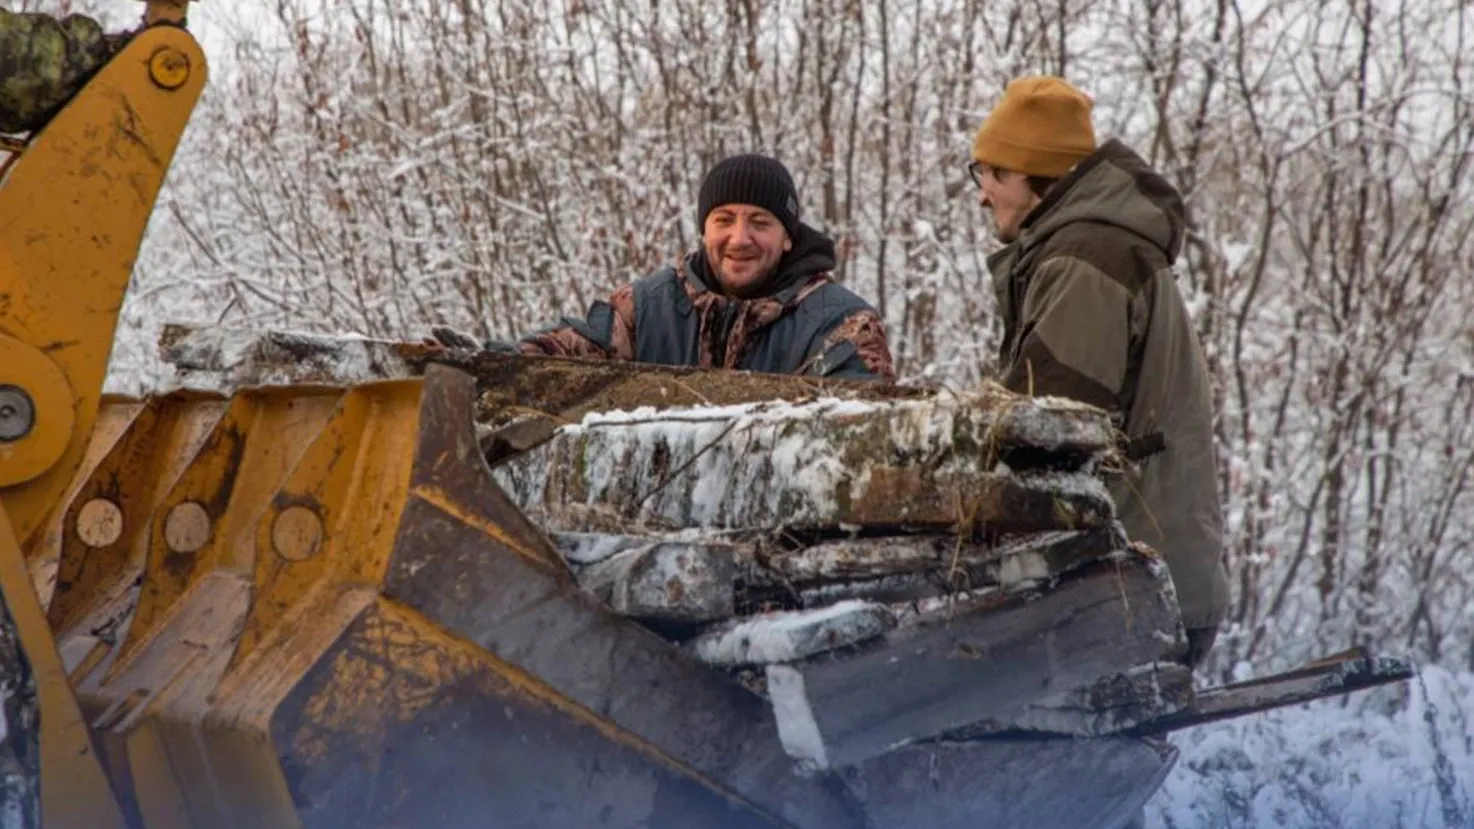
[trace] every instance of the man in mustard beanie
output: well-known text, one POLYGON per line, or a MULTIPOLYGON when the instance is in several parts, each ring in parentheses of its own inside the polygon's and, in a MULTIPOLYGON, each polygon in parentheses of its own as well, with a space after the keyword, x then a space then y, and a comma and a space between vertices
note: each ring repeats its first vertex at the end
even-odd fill
POLYGON ((988 257, 1005 332, 998 359, 1004 384, 1019 392, 1072 398, 1109 410, 1123 431, 1130 471, 1112 486, 1119 514, 1129 536, 1156 548, 1167 562, 1177 590, 1188 641, 1187 663, 1197 665, 1210 649, 1228 605, 1228 582, 1220 559, 1222 528, 1212 426, 1213 413, 1207 365, 1172 269, 1184 242, 1185 208, 1179 192, 1134 152, 1115 139, 1098 146, 1091 119, 1092 99, 1060 77, 1025 77, 1012 81, 975 136, 969 170, 1004 248, 988 257))

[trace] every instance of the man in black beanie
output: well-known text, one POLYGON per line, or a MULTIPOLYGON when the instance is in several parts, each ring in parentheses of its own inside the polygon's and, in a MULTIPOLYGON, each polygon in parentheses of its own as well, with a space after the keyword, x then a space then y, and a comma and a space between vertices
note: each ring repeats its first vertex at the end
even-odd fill
POLYGON ((517 346, 521 353, 723 368, 856 379, 895 380, 883 323, 871 305, 830 279, 836 261, 834 241, 800 221, 798 196, 790 173, 778 160, 759 155, 740 155, 725 159, 708 172, 699 194, 698 217, 703 245, 674 264, 618 289, 607 301, 595 301, 584 319, 566 317, 558 324, 523 338, 517 346))

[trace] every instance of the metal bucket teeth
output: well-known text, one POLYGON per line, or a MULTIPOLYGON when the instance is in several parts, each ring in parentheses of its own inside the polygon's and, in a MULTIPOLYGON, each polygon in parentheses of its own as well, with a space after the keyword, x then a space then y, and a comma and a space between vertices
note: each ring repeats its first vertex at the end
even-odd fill
POLYGON ((432 365, 423 378, 370 383, 350 389, 287 387, 247 389, 228 399, 186 392, 140 403, 109 401, 81 483, 57 517, 58 582, 49 607, 65 662, 125 810, 145 825, 276 826, 478 825, 493 813, 525 826, 850 826, 850 806, 818 780, 794 776, 764 701, 582 593, 552 546, 496 485, 476 448, 474 380, 460 371, 432 365))

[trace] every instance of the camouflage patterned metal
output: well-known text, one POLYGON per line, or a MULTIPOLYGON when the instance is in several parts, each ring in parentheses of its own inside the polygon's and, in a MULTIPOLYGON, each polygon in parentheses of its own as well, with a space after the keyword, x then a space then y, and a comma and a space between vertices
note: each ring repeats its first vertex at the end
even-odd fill
POLYGON ((63 19, 40 13, 17 13, 0 10, 0 133, 32 132, 42 127, 73 94, 127 42, 131 34, 107 35, 96 21, 81 15, 71 15, 63 19))

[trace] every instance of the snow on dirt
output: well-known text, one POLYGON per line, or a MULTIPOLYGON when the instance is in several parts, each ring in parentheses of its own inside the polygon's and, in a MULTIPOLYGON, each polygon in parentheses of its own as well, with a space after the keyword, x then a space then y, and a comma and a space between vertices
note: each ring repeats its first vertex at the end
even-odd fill
MULTIPOLYGON (((618 504, 623 512, 670 521, 677 525, 738 528, 770 525, 781 515, 785 524, 824 523, 845 512, 843 498, 859 504, 866 496, 874 463, 921 468, 939 475, 996 476, 992 447, 1000 433, 1041 446, 1104 443, 1111 437, 1104 417, 1086 416, 1084 407, 1055 400, 1041 406, 1018 398, 1006 404, 986 403, 979 398, 945 394, 930 399, 880 402, 845 401, 829 398, 802 404, 779 402, 657 411, 652 408, 590 414, 579 423, 565 427, 544 446, 497 468, 496 475, 524 507, 555 505, 570 492, 585 503, 618 504)), ((1087 472, 1032 472, 1018 476, 1019 485, 1104 502, 1110 496, 1096 475, 1087 472)))

